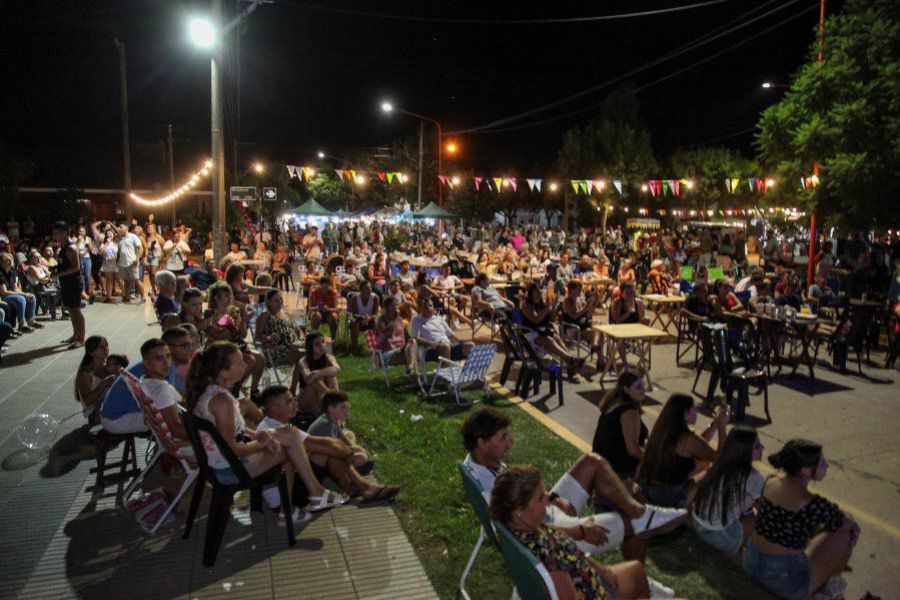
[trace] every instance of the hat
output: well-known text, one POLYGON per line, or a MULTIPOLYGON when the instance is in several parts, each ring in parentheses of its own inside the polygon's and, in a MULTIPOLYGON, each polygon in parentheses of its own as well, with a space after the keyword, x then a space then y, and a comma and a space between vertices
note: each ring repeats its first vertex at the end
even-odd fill
POLYGON ((664 263, 661 259, 657 259, 651 262, 651 268, 657 268, 663 265, 664 263))

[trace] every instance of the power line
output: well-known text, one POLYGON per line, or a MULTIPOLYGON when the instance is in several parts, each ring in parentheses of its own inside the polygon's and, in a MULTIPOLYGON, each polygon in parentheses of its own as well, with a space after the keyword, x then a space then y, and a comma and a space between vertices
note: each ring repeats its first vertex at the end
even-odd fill
POLYGON ((546 19, 468 19, 429 17, 423 17, 412 15, 387 14, 359 11, 314 5, 288 0, 279 0, 279 3, 317 11, 328 12, 355 16, 408 21, 462 24, 498 25, 503 24, 549 24, 593 22, 643 17, 695 9, 723 3, 731 0, 710 0, 682 6, 628 13, 623 13, 585 17, 581 17, 546 19))
MULTIPOLYGON (((785 25, 790 22, 819 7, 819 2, 802 10, 797 14, 761 31, 722 50, 697 61, 683 68, 665 75, 649 83, 634 89, 635 93, 660 83, 712 60, 732 50, 774 30, 785 25)), ((519 130, 541 125, 566 118, 594 109, 602 103, 593 103, 595 104, 539 121, 522 125, 477 132, 481 133, 499 133, 519 130)), ((446 135, 456 134, 460 132, 451 132, 446 135)))
MULTIPOLYGON (((447 135, 455 135, 478 132, 517 121, 594 93, 615 83, 658 65, 752 24, 759 20, 785 9, 801 1, 802 0, 792 0, 787 3, 747 20, 742 23, 713 35, 707 33, 676 49, 623 74, 569 96, 542 106, 479 126, 463 130, 447 132, 447 135)), ((738 18, 743 18, 759 10, 755 9, 738 18)))

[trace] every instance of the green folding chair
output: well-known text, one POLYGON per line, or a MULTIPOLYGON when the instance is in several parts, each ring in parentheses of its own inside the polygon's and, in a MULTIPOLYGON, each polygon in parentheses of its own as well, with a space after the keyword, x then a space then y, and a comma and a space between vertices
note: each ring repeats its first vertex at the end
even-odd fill
POLYGON ((484 496, 483 488, 466 467, 463 461, 458 461, 458 466, 462 479, 464 491, 481 524, 481 530, 477 541, 461 576, 459 587, 460 595, 465 600, 471 600, 464 587, 467 578, 478 554, 483 544, 486 540, 497 546, 497 542, 492 522, 490 518, 490 511, 488 503, 484 496))
POLYGON ((680 273, 681 280, 688 282, 693 282, 694 275, 694 271, 692 266, 682 266, 680 273))
POLYGON ((708 270, 708 279, 710 282, 720 280, 724 278, 724 271, 722 267, 710 267, 708 270))
POLYGON ((496 531, 500 549, 506 563, 508 571, 514 581, 516 587, 513 593, 513 598, 519 598, 523 600, 558 600, 555 586, 545 566, 501 523, 493 522, 496 531))

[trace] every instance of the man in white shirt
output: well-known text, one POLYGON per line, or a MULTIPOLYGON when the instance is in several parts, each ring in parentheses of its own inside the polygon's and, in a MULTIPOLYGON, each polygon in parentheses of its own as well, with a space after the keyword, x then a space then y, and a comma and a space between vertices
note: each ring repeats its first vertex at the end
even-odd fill
POLYGON ((433 299, 425 293, 419 302, 419 314, 413 317, 411 321, 412 334, 420 349, 424 349, 424 360, 428 362, 437 362, 442 357, 457 361, 462 360, 468 355, 474 346, 473 342, 465 342, 455 341, 452 330, 446 322, 444 317, 435 313, 433 299))
POLYGON ((118 258, 117 263, 123 282, 123 298, 127 298, 133 288, 137 295, 137 303, 141 304, 145 303, 144 290, 139 274, 139 262, 138 258, 141 254, 142 245, 139 237, 133 232, 134 224, 130 228, 123 224, 118 227, 118 258))
POLYGON ((167 381, 170 375, 172 364, 172 351, 163 339, 152 338, 141 345, 141 354, 145 370, 145 374, 141 380, 141 387, 156 409, 160 411, 173 437, 177 440, 181 440, 185 446, 189 446, 188 436, 182 423, 178 406, 182 399, 181 393, 167 381))
MULTIPOLYGON (((674 529, 686 520, 687 510, 663 508, 640 503, 632 496, 606 460, 595 454, 584 454, 559 480, 552 490, 545 520, 571 537, 583 551, 592 554, 604 552, 621 544, 623 555, 627 560, 635 559, 642 560, 646 549, 645 538, 674 529), (580 517, 592 495, 616 507, 616 512, 603 512, 587 517, 580 517)), ((507 415, 495 408, 488 407, 469 413, 462 426, 463 443, 469 453, 463 464, 481 485, 485 498, 489 502, 495 479, 504 468, 513 439, 509 431, 511 421, 507 415)))

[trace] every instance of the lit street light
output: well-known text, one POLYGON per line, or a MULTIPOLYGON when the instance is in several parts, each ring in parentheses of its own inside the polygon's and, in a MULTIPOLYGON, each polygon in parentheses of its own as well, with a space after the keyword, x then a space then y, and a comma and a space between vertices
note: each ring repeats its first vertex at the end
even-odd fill
POLYGON ((216 35, 215 30, 212 24, 208 19, 202 18, 193 18, 189 23, 189 33, 192 40, 196 45, 202 48, 209 48, 216 42, 216 35))
POLYGON ((326 155, 323 151, 319 151, 317 154, 317 155, 319 159, 323 159, 327 156, 326 155))
MULTIPOLYGON (((438 166, 437 165, 438 176, 442 171, 442 126, 438 121, 429 117, 399 108, 394 107, 391 102, 385 101, 381 104, 382 111, 389 113, 395 110, 423 121, 427 121, 436 125, 438 132, 438 141, 437 148, 438 166)), ((419 153, 419 175, 417 204, 421 207, 422 201, 423 153, 424 127, 420 126, 419 153)), ((439 206, 442 206, 442 195, 443 187, 439 184, 439 206)))
POLYGON ((790 88, 789 84, 774 83, 767 81, 762 83, 762 87, 766 89, 777 88, 790 88))
POLYGON ((388 113, 393 111, 393 105, 389 102, 382 102, 381 107, 382 111, 387 112, 389 112, 388 113))
POLYGON ((452 142, 446 145, 446 149, 449 153, 453 154, 457 152, 458 148, 456 144, 452 142))
POLYGON ((258 174, 262 174, 265 170, 265 169, 264 165, 258 162, 253 165, 253 167, 254 171, 258 174))

